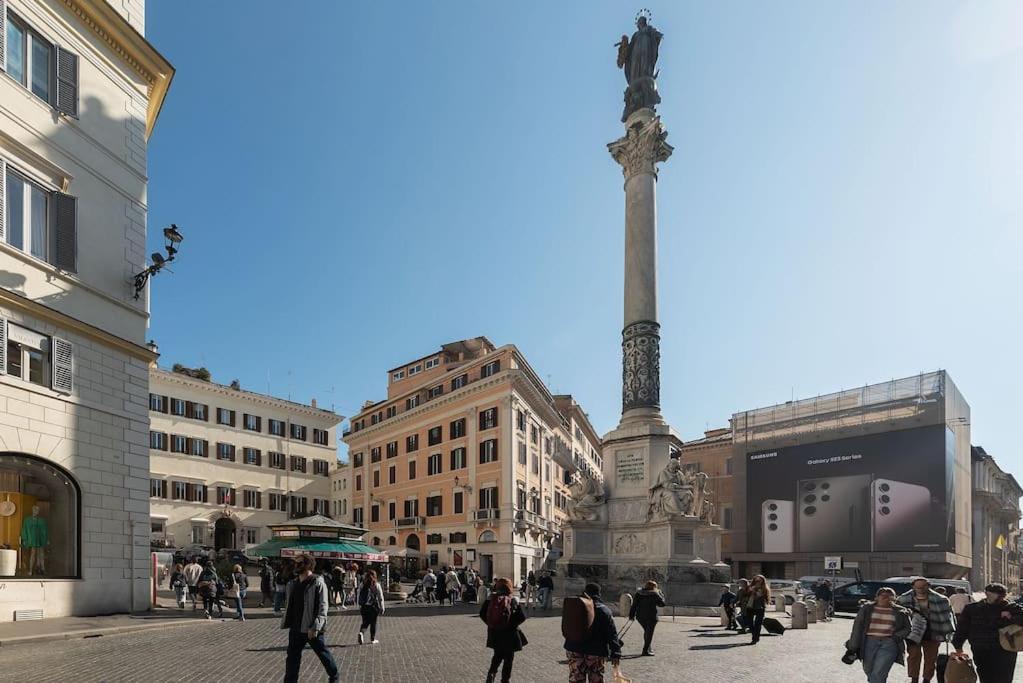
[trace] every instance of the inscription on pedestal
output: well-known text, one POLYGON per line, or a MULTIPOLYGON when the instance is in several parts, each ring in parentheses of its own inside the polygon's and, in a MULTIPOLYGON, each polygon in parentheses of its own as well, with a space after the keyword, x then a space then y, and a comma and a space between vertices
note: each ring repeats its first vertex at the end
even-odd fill
POLYGON ((605 534, 601 531, 577 530, 575 537, 575 553, 583 555, 600 555, 605 552, 604 545, 604 538, 605 534))
POLYGON ((675 530, 673 540, 673 554, 680 555, 690 556, 694 555, 694 534, 692 530, 675 530))
POLYGON ((628 451, 624 452, 618 452, 616 456, 616 480, 619 485, 642 484, 646 478, 646 474, 645 461, 641 453, 628 451))

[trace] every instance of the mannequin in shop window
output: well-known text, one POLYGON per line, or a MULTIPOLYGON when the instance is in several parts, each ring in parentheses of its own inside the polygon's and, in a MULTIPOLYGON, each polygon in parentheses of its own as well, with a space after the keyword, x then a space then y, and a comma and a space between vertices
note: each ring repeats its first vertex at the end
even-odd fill
POLYGON ((33 505, 31 516, 24 519, 21 532, 22 561, 27 550, 29 575, 36 575, 38 570, 38 575, 45 575, 45 550, 48 545, 48 529, 46 520, 40 516, 40 509, 38 505, 33 505))

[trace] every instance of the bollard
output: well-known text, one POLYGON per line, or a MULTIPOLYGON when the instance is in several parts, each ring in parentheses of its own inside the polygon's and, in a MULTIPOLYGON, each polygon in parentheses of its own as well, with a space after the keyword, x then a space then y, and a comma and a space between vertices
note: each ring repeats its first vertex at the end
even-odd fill
POLYGON ((807 623, 812 624, 817 622, 817 604, 815 600, 807 600, 805 604, 806 604, 807 617, 807 623))
POLYGON ((627 593, 622 593, 619 600, 619 615, 627 618, 629 616, 633 604, 633 600, 631 595, 627 593))
POLYGON ((801 602, 795 601, 792 606, 791 629, 807 629, 807 605, 801 602))
POLYGON ((775 610, 777 612, 782 613, 786 612, 786 601, 783 595, 779 595, 774 598, 775 610))

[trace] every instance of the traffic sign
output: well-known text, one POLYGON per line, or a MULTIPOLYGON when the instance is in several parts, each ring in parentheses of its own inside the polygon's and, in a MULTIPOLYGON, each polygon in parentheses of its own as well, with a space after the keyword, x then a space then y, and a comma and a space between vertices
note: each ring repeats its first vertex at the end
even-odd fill
POLYGON ((840 571, 842 568, 842 558, 839 556, 827 556, 824 558, 825 564, 825 571, 840 571))

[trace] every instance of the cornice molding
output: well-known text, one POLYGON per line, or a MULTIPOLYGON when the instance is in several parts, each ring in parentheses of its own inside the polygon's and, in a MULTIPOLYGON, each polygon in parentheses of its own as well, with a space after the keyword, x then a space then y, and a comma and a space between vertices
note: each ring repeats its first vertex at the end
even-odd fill
POLYGON ((98 342, 106 346, 117 349, 133 357, 149 363, 157 359, 158 355, 147 348, 134 343, 24 297, 4 288, 0 288, 0 304, 6 305, 61 327, 69 329, 83 336, 98 342))
POLYGON ((176 70, 153 46, 104 0, 61 0, 63 5, 98 37, 134 71, 141 76, 148 86, 148 97, 146 131, 147 138, 151 133, 176 70))

